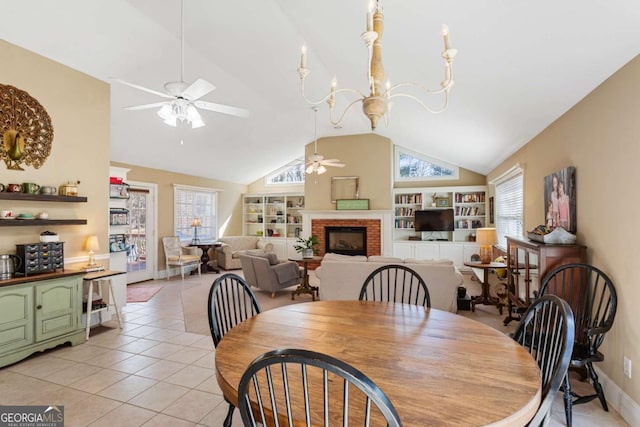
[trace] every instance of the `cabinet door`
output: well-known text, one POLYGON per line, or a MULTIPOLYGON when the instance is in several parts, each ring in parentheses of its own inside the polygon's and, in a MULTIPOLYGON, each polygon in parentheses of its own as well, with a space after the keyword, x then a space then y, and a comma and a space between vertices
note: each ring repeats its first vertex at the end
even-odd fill
POLYGON ((440 258, 452 260, 456 266, 460 268, 463 267, 463 244, 440 244, 440 258))
POLYGON ((395 242, 397 243, 393 243, 393 256, 400 258, 414 258, 414 243, 401 243, 395 242))
POLYGON ((415 248, 415 258, 420 259, 438 259, 443 257, 440 249, 440 245, 436 243, 430 243, 424 242, 422 243, 416 243, 415 248))
POLYGON ((31 344, 33 341, 33 289, 31 285, 21 287, 15 286, 5 288, 0 291, 0 354, 31 344))
POLYGON ((46 340, 75 330, 80 327, 81 303, 82 296, 80 290, 81 278, 74 277, 47 281, 35 286, 35 321, 36 329, 35 333, 36 341, 46 340))

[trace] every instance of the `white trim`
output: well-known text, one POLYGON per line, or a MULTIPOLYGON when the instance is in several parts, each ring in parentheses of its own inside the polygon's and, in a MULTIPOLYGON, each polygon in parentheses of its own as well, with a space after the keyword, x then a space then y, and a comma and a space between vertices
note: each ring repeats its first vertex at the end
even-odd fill
POLYGON ((398 182, 432 181, 453 180, 459 180, 459 167, 441 160, 395 145, 394 150, 394 165, 393 165, 395 181, 398 182), (429 163, 443 167, 454 171, 454 175, 434 176, 408 177, 400 177, 399 166, 399 160, 400 152, 429 163))
POLYGON ((222 192, 225 190, 215 188, 205 187, 187 185, 174 183, 173 185, 174 189, 178 188, 187 190, 200 191, 218 192, 222 192))
POLYGON ((137 187, 149 189, 151 190, 153 209, 153 226, 151 230, 152 237, 146 240, 151 243, 153 251, 152 257, 147 257, 147 269, 150 269, 152 278, 155 278, 159 269, 158 262, 158 238, 157 234, 158 228, 158 185, 154 183, 135 181, 127 181, 133 187, 137 187))
POLYGON ((608 404, 613 407, 624 420, 631 426, 640 426, 640 405, 636 402, 605 374, 598 367, 594 367, 605 392, 605 396, 608 404))
POLYGON ((497 177, 488 182, 490 183, 488 184, 495 185, 510 179, 515 176, 521 173, 524 174, 524 168, 519 164, 521 163, 516 163, 516 164, 503 173, 497 177))

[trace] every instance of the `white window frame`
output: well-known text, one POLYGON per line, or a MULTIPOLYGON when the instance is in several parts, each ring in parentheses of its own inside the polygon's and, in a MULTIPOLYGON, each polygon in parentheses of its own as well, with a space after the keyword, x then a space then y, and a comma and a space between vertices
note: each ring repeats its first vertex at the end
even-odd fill
POLYGON ((498 244, 501 248, 506 249, 506 236, 519 237, 523 237, 524 227, 524 169, 518 165, 516 165, 500 176, 489 183, 495 185, 495 224, 498 240, 498 244), (517 194, 518 189, 507 187, 519 185, 520 194, 517 194), (504 199, 507 194, 509 195, 509 200, 504 199), (513 206, 508 206, 509 202, 513 206), (519 202, 520 206, 516 206, 519 202))
POLYGON ((305 184, 306 174, 304 171, 305 162, 304 158, 299 158, 291 162, 269 174, 264 177, 265 185, 270 186, 294 185, 305 184), (273 176, 281 174, 284 171, 300 164, 302 164, 303 169, 302 170, 303 175, 302 176, 303 179, 301 181, 291 182, 271 182, 270 180, 273 176))
POLYGON ((173 205, 174 221, 174 235, 179 237, 181 242, 188 243, 193 239, 193 227, 190 226, 195 217, 199 217, 202 226, 198 228, 198 238, 202 241, 216 241, 218 233, 217 218, 218 220, 218 194, 221 190, 217 189, 184 185, 180 184, 174 184, 174 201, 173 205), (179 196, 180 192, 191 192, 195 195, 204 195, 213 197, 213 215, 208 216, 200 212, 191 212, 190 216, 186 219, 187 226, 184 226, 185 221, 179 218, 178 211, 179 196))
POLYGON ((398 182, 432 181, 451 180, 455 180, 459 179, 459 167, 443 161, 410 150, 399 146, 395 146, 394 153, 394 165, 395 181, 398 182), (438 176, 405 177, 400 177, 400 153, 406 154, 419 159, 454 171, 454 175, 438 176))

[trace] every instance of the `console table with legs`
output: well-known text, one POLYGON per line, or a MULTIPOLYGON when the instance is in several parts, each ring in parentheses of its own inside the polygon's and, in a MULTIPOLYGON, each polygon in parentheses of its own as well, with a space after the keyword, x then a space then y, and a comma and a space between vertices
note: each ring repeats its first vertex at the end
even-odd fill
POLYGON ((586 246, 575 244, 562 245, 558 244, 547 244, 526 239, 507 236, 507 281, 509 292, 508 299, 509 309, 508 314, 504 321, 505 326, 512 320, 520 320, 520 316, 531 303, 531 295, 535 290, 531 289, 532 277, 532 271, 536 269, 539 282, 543 280, 544 276, 555 267, 570 263, 586 263, 586 246), (524 298, 520 297, 520 285, 524 285, 524 298))

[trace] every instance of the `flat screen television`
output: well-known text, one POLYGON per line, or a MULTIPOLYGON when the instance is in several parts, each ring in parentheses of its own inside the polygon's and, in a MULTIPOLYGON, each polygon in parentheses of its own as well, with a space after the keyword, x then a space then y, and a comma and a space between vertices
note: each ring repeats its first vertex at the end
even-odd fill
POLYGON ((431 209, 427 210, 415 210, 414 230, 418 231, 454 231, 454 213, 453 209, 431 209))

